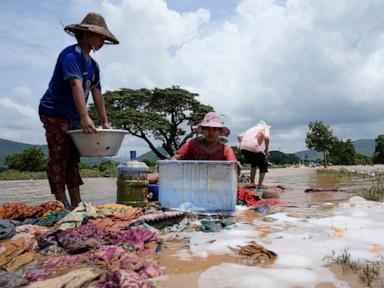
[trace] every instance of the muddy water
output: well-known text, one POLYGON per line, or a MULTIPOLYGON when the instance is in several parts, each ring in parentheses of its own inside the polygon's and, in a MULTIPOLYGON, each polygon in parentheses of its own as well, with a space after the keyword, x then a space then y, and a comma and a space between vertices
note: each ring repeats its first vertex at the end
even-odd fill
MULTIPOLYGON (((9 201, 23 202, 31 204, 37 204, 54 198, 52 194, 50 194, 50 189, 47 180, 25 180, 21 181, 0 181, 0 204, 9 201)), ((81 188, 82 200, 93 202, 96 204, 101 204, 109 202, 115 202, 116 198, 116 178, 112 177, 108 178, 89 178, 83 179, 84 184, 81 188)))
MULTIPOLYGON (((291 201, 301 204, 319 203, 330 201, 339 201, 347 198, 350 193, 337 192, 339 193, 304 193, 305 188, 338 188, 343 187, 344 183, 341 183, 329 177, 317 175, 314 168, 279 168, 270 170, 266 177, 265 184, 270 185, 280 185, 287 188, 286 192, 282 193, 281 198, 282 201, 291 201)), ((35 204, 54 199, 50 192, 47 180, 23 180, 21 181, 0 181, 0 205, 6 201, 14 201, 35 204)), ((106 178, 89 178, 83 179, 85 184, 81 188, 82 197, 84 201, 90 201, 98 204, 102 204, 108 202, 115 202, 116 198, 116 177, 108 177, 106 178)))
MULTIPOLYGON (((285 168, 283 169, 271 169, 267 175, 265 180, 265 184, 270 185, 280 185, 286 187, 280 198, 281 201, 288 201, 300 207, 296 209, 297 213, 305 213, 311 211, 302 211, 311 207, 317 208, 317 204, 328 202, 334 203, 348 199, 351 195, 351 183, 343 183, 331 177, 316 174, 315 168, 285 168), (344 189, 349 191, 344 192, 328 193, 305 193, 304 190, 308 188, 323 188, 344 189)), ((228 262, 236 263, 237 259, 228 255, 209 255, 206 259, 196 258, 186 261, 180 259, 177 253, 186 248, 182 239, 181 241, 167 242, 162 252, 156 255, 158 264, 166 270, 169 276, 167 280, 158 282, 158 287, 198 287, 197 283, 200 273, 210 267, 221 263, 228 262)), ((48 181, 44 180, 29 180, 27 181, 0 181, 0 205, 6 201, 14 201, 35 204, 49 200, 54 198, 49 191, 48 181)), ((101 204, 109 202, 115 202, 116 198, 116 178, 92 178, 84 179, 85 184, 81 188, 83 201, 91 201, 97 204, 101 204)), ((360 283, 356 282, 352 275, 348 276, 343 275, 349 283, 351 287, 359 287, 360 283)), ((249 210, 242 216, 248 218, 250 223, 258 215, 253 211, 249 210)), ((330 283, 319 283, 318 288, 335 287, 330 283)), ((263 233, 266 235, 272 232, 267 224, 263 233)), ((341 279, 340 272, 337 267, 332 270, 341 279)), ((316 209, 313 213, 319 213, 316 209)), ((263 227, 258 227, 259 231, 263 227)), ((295 213, 294 209, 291 213, 295 213)))

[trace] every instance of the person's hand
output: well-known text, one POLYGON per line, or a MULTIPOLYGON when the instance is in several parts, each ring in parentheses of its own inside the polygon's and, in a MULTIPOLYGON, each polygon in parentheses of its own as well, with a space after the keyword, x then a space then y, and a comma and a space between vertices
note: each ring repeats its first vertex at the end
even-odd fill
POLYGON ((102 128, 105 129, 111 129, 110 124, 107 122, 106 122, 102 124, 102 128))
POLYGON ((94 123, 92 119, 87 115, 81 119, 81 127, 83 132, 87 134, 91 134, 96 132, 96 128, 94 123))
POLYGON ((264 154, 268 157, 270 156, 269 150, 267 148, 264 150, 264 154))

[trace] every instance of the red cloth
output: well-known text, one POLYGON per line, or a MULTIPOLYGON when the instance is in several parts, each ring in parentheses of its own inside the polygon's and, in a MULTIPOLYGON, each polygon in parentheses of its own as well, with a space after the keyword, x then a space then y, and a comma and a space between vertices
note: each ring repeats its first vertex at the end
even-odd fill
POLYGON ((219 142, 219 145, 217 149, 211 153, 207 153, 204 149, 201 137, 189 141, 182 146, 177 152, 177 153, 183 157, 183 160, 214 160, 218 161, 223 160, 232 161, 236 161, 236 157, 232 149, 229 145, 225 143, 219 142))
POLYGON ((261 200, 257 200, 257 196, 256 193, 248 189, 244 188, 238 187, 237 194, 237 200, 239 201, 243 201, 249 206, 256 207, 265 205, 278 206, 292 206, 292 204, 288 202, 282 202, 278 200, 269 199, 261 200))
POLYGON ((158 175, 156 176, 151 177, 147 180, 149 180, 149 184, 158 184, 159 182, 159 176, 158 175))

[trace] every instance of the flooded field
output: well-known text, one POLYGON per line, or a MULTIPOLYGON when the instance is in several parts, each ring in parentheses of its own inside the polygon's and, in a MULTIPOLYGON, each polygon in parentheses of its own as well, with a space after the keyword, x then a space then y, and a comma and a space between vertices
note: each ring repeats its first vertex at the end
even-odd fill
MULTIPOLYGON (((267 245, 273 243, 274 249, 281 250, 283 255, 282 259, 292 257, 285 255, 287 247, 281 248, 278 241, 281 237, 281 242, 290 240, 286 234, 279 235, 295 226, 290 224, 273 224, 262 222, 261 215, 253 210, 244 210, 237 213, 235 219, 239 226, 236 231, 232 231, 230 235, 226 236, 222 232, 214 234, 210 233, 191 234, 179 233, 164 236, 162 251, 156 255, 157 263, 167 271, 168 275, 167 279, 158 282, 156 287, 211 287, 253 287, 243 283, 239 286, 232 283, 228 273, 234 269, 239 269, 238 260, 233 254, 221 252, 227 248, 220 247, 221 243, 232 243, 225 237, 237 237, 243 241, 257 239, 267 245), (228 286, 222 286, 218 274, 228 278, 228 286), (218 277, 211 285, 210 273, 218 277), (213 243, 209 249, 206 243, 213 243)), ((286 188, 279 200, 293 203, 291 208, 280 207, 275 211, 278 215, 286 213, 284 217, 313 218, 322 218, 326 213, 323 207, 331 207, 335 203, 340 203, 347 200, 364 186, 364 182, 343 182, 338 178, 316 173, 316 168, 278 168, 270 170, 266 177, 264 185, 280 185, 286 188), (304 193, 304 190, 310 188, 339 189, 344 191, 304 193)), ((35 204, 53 199, 46 180, 30 180, 26 181, 0 181, 0 204, 6 201, 14 201, 35 204)), ((318 277, 316 286, 310 285, 290 285, 282 284, 277 286, 271 282, 265 282, 265 287, 361 287, 361 283, 354 273, 345 273, 337 264, 324 268, 319 264, 311 271, 318 277), (332 277, 344 280, 345 286, 336 286, 332 277)), ((83 201, 89 201, 99 204, 116 201, 116 178, 110 177, 108 178, 90 178, 84 179, 85 184, 81 187, 83 201)), ((347 169, 371 173, 384 170, 381 166, 363 166, 359 167, 347 167, 347 169)), ((317 228, 311 232, 303 232, 301 227, 296 233, 300 240, 315 237, 317 228)), ((240 273, 258 273, 262 275, 266 271, 244 266, 240 273)), ((295 242, 286 242, 291 243, 293 251, 298 251, 295 242)), ((304 252, 305 245, 310 242, 306 241, 302 247, 304 252)), ((307 268, 300 272, 312 270, 307 268)), ((315 246, 316 242, 309 244, 315 246)), ((297 265, 303 264, 293 264, 293 268, 297 265)))

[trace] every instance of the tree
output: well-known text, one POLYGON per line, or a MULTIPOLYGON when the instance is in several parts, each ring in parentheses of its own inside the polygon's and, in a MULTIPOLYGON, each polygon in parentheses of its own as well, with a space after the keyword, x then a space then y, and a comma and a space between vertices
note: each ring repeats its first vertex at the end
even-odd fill
POLYGON ((242 164, 246 163, 245 157, 244 156, 241 151, 239 146, 231 146, 231 147, 235 154, 237 161, 238 161, 242 164))
POLYGON ((40 148, 28 148, 19 153, 8 155, 5 159, 5 163, 9 169, 13 169, 21 171, 43 171, 46 169, 46 165, 47 161, 43 152, 40 148))
MULTIPOLYGON (((132 135, 143 139, 158 158, 165 159, 168 157, 158 149, 153 141, 157 140, 162 142, 162 146, 169 155, 173 155, 177 149, 193 136, 192 126, 198 123, 207 112, 213 111, 212 106, 202 104, 195 98, 199 95, 177 87, 176 85, 171 88, 159 89, 142 89, 134 90, 125 88, 117 91, 107 91, 104 96, 107 113, 113 127, 127 130, 132 135)), ((96 110, 94 105, 90 105, 90 115, 96 120, 96 110)))
POLYGON ((378 135, 374 142, 376 142, 375 149, 372 160, 373 164, 384 164, 384 135, 378 135))
POLYGON ((358 165, 371 165, 372 163, 372 157, 371 157, 357 153, 356 152, 355 164, 358 165))
POLYGON ((116 163, 112 161, 107 159, 103 159, 98 165, 98 169, 100 172, 109 171, 107 170, 114 171, 116 167, 116 163))
POLYGON ((335 139, 334 143, 333 143, 330 151, 329 160, 332 163, 338 165, 354 165, 356 162, 356 153, 355 148, 352 141, 349 139, 345 142, 341 139, 335 139))
POLYGON ((276 165, 283 165, 292 164, 296 164, 301 162, 300 158, 293 154, 286 154, 280 151, 270 151, 270 155, 268 160, 272 163, 276 165))
POLYGON ((305 155, 304 157, 304 161, 303 161, 305 166, 308 166, 309 164, 308 155, 305 155))
POLYGON ((333 144, 337 139, 333 134, 333 132, 328 125, 325 124, 321 121, 311 121, 308 126, 309 126, 310 132, 307 133, 305 142, 309 149, 313 149, 319 152, 322 152, 324 156, 324 164, 323 162, 324 167, 327 167, 327 156, 333 144))

